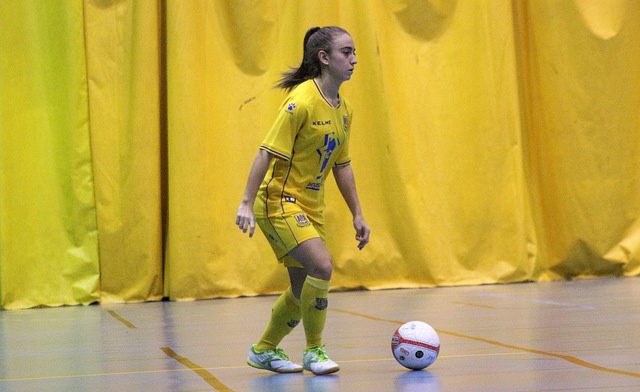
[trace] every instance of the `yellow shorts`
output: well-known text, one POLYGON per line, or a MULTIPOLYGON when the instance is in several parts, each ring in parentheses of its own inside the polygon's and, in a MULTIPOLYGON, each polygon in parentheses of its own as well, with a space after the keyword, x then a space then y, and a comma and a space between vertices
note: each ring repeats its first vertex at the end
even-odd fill
POLYGON ((323 225, 315 222, 304 213, 298 206, 293 203, 285 203, 285 212, 277 216, 269 217, 263 217, 257 216, 256 221, 261 230, 269 242, 279 262, 283 263, 287 267, 294 267, 303 268, 303 266, 287 254, 301 243, 312 238, 321 238, 324 242, 325 230, 323 225))

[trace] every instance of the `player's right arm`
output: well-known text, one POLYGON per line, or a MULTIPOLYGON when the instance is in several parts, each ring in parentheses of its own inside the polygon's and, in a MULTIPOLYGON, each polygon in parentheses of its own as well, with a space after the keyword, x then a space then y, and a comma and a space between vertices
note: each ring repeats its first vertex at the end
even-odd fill
POLYGON ((245 233, 249 230, 249 236, 252 237, 255 231, 255 217, 253 207, 257 193, 271 162, 272 156, 267 150, 260 149, 256 155, 249 176, 242 199, 237 211, 236 225, 245 233))

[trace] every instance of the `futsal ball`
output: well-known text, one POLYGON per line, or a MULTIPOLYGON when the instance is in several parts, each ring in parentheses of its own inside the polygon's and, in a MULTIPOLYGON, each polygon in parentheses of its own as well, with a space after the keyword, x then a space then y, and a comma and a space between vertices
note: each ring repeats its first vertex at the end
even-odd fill
POLYGON ((435 330, 425 322, 419 321, 412 321, 404 324, 397 329, 392 338, 391 347, 395 359, 402 365, 407 368, 415 370, 423 369, 431 365, 436 359, 439 353, 440 347, 439 337, 435 330))

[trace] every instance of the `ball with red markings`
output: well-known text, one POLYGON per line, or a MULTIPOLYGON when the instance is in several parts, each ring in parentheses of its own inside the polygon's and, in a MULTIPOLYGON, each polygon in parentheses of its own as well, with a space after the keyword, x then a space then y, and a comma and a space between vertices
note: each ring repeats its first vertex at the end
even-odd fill
POLYGON ((438 356, 440 348, 440 342, 438 334, 431 326, 424 322, 420 321, 412 321, 404 324, 397 329, 392 338, 391 347, 395 359, 402 365, 407 368, 415 370, 423 369, 429 366, 435 361, 438 356))

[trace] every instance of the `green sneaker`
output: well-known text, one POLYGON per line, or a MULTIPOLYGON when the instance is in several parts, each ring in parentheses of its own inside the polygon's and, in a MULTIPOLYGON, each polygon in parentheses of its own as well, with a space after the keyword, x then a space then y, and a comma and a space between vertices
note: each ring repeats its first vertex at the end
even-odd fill
POLYGON ((255 345, 253 345, 249 352, 247 363, 251 366, 259 369, 263 369, 279 373, 289 373, 302 372, 303 370, 302 366, 292 363, 282 349, 278 348, 271 350, 266 350, 261 352, 255 351, 255 345))
POLYGON ((310 371, 316 375, 323 375, 336 372, 340 369, 339 365, 330 359, 327 354, 324 346, 317 346, 306 350, 305 349, 303 356, 303 365, 304 369, 310 371))

